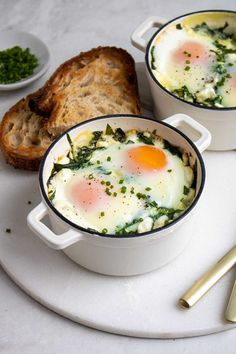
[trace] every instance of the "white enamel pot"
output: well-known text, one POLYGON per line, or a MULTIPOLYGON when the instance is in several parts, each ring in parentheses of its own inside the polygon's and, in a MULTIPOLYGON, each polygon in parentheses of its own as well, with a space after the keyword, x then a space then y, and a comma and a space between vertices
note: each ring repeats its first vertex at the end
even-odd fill
POLYGON ((191 18, 192 22, 198 19, 200 23, 214 16, 214 19, 219 17, 219 27, 227 21, 235 34, 236 32, 236 12, 232 11, 211 10, 207 11, 201 11, 183 15, 168 22, 158 17, 149 17, 135 30, 131 36, 131 41, 134 46, 145 53, 145 66, 153 100, 155 117, 158 119, 163 119, 171 115, 178 113, 184 113, 191 116, 210 131, 212 135, 212 141, 208 150, 231 150, 236 149, 236 107, 228 108, 212 108, 200 106, 183 100, 175 96, 164 87, 160 83, 154 75, 151 68, 151 55, 150 51, 154 42, 168 27, 174 24, 181 24, 181 22, 191 18), (157 28, 157 30, 151 38, 146 41, 143 37, 147 31, 153 28, 157 28))
POLYGON ((28 214, 28 224, 32 231, 51 248, 64 251, 70 258, 82 266, 93 271, 105 274, 125 276, 139 274, 151 271, 166 264, 178 255, 184 248, 190 237, 191 232, 183 232, 187 225, 187 220, 194 210, 197 204, 203 189, 205 178, 205 168, 200 152, 207 148, 211 139, 209 131, 186 115, 177 114, 161 122, 146 117, 129 115, 115 115, 96 118, 79 124, 68 131, 72 139, 84 130, 104 130, 109 123, 113 128, 120 127, 124 130, 135 128, 142 130, 157 130, 160 135, 171 143, 184 149, 189 152, 197 163, 197 173, 196 196, 191 206, 179 217, 169 224, 158 229, 144 233, 129 236, 101 234, 85 229, 73 223, 67 219, 54 208, 47 196, 47 182, 52 170, 53 163, 68 150, 68 142, 65 133, 50 146, 42 162, 39 175, 39 181, 42 198, 42 202, 28 214), (198 139, 194 143, 176 128, 183 123, 187 125, 198 134, 198 139), (51 222, 51 228, 45 225, 42 219, 48 214, 51 222))

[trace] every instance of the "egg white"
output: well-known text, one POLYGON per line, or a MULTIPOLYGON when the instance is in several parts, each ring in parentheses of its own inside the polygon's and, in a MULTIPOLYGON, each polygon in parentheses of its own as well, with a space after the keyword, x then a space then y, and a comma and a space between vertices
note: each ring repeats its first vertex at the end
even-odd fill
MULTIPOLYGON (((177 209, 184 208, 181 201, 184 197, 184 186, 189 188, 192 184, 194 178, 192 168, 184 164, 183 160, 176 156, 171 154, 168 150, 164 150, 167 158, 167 164, 164 168, 157 172, 153 172, 143 173, 139 175, 131 173, 126 159, 125 158, 129 149, 144 146, 144 144, 139 142, 136 135, 130 131, 129 138, 135 144, 125 144, 115 143, 109 137, 106 141, 106 148, 95 151, 90 161, 93 164, 84 169, 75 170, 63 169, 59 172, 51 179, 50 186, 55 192, 55 196, 53 202, 54 206, 67 218, 73 222, 85 228, 95 229, 100 232, 105 228, 108 233, 115 234, 117 226, 121 226, 131 222, 135 219, 143 218, 143 220, 138 227, 138 232, 144 232, 151 229, 153 222, 145 205, 145 200, 137 197, 137 193, 146 194, 151 201, 155 201, 160 206, 177 209), (96 204, 88 210, 87 209, 74 204, 71 195, 72 186, 90 175, 92 175, 97 180, 110 183, 114 188, 110 189, 111 195, 104 198, 104 202, 96 204), (122 187, 126 187, 126 193, 121 192, 122 187)), ((158 149, 163 149, 163 142, 157 139, 154 144, 158 149)), ((166 218, 161 217, 157 223, 158 227, 165 223, 166 218)), ((106 185, 103 186, 105 191, 106 185)))

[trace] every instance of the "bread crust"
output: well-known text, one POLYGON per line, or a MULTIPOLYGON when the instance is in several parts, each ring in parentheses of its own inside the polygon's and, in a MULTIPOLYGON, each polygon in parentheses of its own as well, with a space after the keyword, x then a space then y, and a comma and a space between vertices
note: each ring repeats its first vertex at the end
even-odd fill
POLYGON ((29 96, 29 105, 31 110, 45 118, 45 127, 51 135, 58 136, 64 130, 81 121, 101 115, 119 113, 136 114, 140 114, 140 107, 137 80, 134 61, 130 54, 121 48, 111 47, 98 47, 87 52, 83 52, 62 64, 40 90, 29 96), (86 80, 86 75, 93 71, 94 80, 101 80, 98 83, 94 82, 90 85, 93 94, 100 91, 104 98, 105 104, 107 99, 111 98, 114 102, 119 101, 119 105, 110 104, 103 112, 95 109, 90 109, 89 104, 83 104, 82 99, 78 98, 75 106, 72 111, 71 107, 66 111, 64 107, 68 97, 72 95, 75 96, 82 93, 87 94, 86 89, 78 84, 86 80), (111 84, 104 82, 104 79, 105 75, 110 75, 111 84), (61 117, 65 110, 67 113, 67 121, 64 123, 61 117), (107 66, 105 62, 110 62, 111 70, 107 66), (77 107, 80 112, 78 114, 77 107), (111 66, 114 65, 114 70, 111 66), (100 62, 97 61, 101 58, 100 62))
POLYGON ((58 68, 41 89, 20 100, 6 112, 0 125, 0 147, 7 162, 16 168, 34 171, 38 170, 42 158, 45 152, 55 138, 70 127, 87 119, 108 114, 140 114, 140 109, 137 80, 133 58, 124 49, 113 47, 98 47, 87 52, 83 52, 62 64, 58 68), (92 101, 86 101, 86 91, 91 76, 96 79, 91 83, 92 101), (76 99, 80 95, 81 99, 76 99))
POLYGON ((48 148, 52 141, 50 137, 46 131, 44 131, 42 117, 38 116, 29 110, 27 99, 23 98, 7 111, 2 119, 0 131, 0 147, 7 163, 18 169, 22 169, 34 171, 38 170, 42 158, 47 148, 48 148))

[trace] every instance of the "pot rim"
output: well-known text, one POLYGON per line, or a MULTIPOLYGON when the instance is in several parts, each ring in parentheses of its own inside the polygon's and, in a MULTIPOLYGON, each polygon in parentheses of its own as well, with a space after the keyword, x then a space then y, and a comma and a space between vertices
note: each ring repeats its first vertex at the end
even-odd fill
POLYGON ((190 105, 196 108, 207 110, 220 112, 225 111, 231 111, 236 110, 236 106, 234 107, 207 107, 199 105, 195 103, 189 102, 181 98, 176 96, 165 88, 157 79, 153 73, 149 62, 149 54, 151 45, 155 37, 157 37, 160 32, 169 25, 175 21, 192 15, 203 13, 231 13, 236 15, 236 11, 230 10, 217 10, 212 9, 214 10, 202 10, 189 13, 179 16, 169 21, 160 27, 151 37, 146 47, 145 60, 148 71, 153 81, 164 91, 170 96, 179 101, 188 105, 190 105))
POLYGON ((161 233, 162 231, 172 227, 174 225, 180 221, 191 212, 197 203, 202 193, 205 183, 205 175, 206 177, 205 166, 201 154, 195 145, 186 135, 176 128, 167 123, 162 121, 158 121, 152 118, 146 117, 142 115, 122 114, 114 114, 112 115, 108 115, 96 117, 80 123, 74 126, 69 129, 56 139, 54 141, 47 150, 41 162, 39 170, 39 183, 42 196, 47 205, 56 215, 60 219, 70 226, 79 231, 81 231, 94 236, 104 237, 105 238, 124 239, 137 238, 144 237, 148 235, 153 235, 157 233, 161 233), (140 118, 145 120, 154 122, 165 126, 173 130, 177 134, 181 135, 190 145, 193 149, 200 164, 202 177, 201 178, 201 182, 199 190, 192 203, 189 207, 184 210, 184 212, 175 219, 168 224, 156 229, 152 230, 142 233, 118 235, 114 234, 102 234, 97 231, 85 228, 74 223, 68 219, 56 209, 50 201, 44 188, 43 173, 46 162, 48 156, 51 151, 60 140, 67 134, 71 131, 81 127, 91 122, 99 120, 104 120, 108 118, 117 118, 119 117, 136 118, 140 118))

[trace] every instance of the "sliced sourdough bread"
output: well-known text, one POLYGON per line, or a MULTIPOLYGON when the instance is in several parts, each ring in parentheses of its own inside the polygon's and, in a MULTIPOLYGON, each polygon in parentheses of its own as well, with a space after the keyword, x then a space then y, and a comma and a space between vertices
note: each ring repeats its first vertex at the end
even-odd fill
POLYGON ((45 127, 49 133, 55 137, 59 135, 72 126, 87 119, 108 114, 117 114, 121 113, 132 114, 140 114, 140 109, 134 61, 132 57, 123 49, 112 47, 99 47, 88 52, 83 53, 69 60, 60 66, 54 74, 39 91, 29 97, 29 105, 32 111, 49 118, 45 120, 45 127))
POLYGON ((16 168, 30 170, 34 171, 38 170, 40 162, 46 150, 50 145, 53 142, 48 133, 43 126, 43 119, 41 116, 37 115, 30 110, 26 99, 22 99, 13 106, 5 115, 1 123, 0 130, 0 143, 1 149, 7 162, 16 168))
POLYGON ((93 117, 111 114, 140 114, 140 109, 136 73, 133 59, 125 50, 112 47, 99 47, 88 52, 80 54, 61 65, 41 89, 16 103, 4 116, 0 128, 0 146, 7 162, 17 168, 36 171, 45 152, 55 138, 72 126, 93 117))

